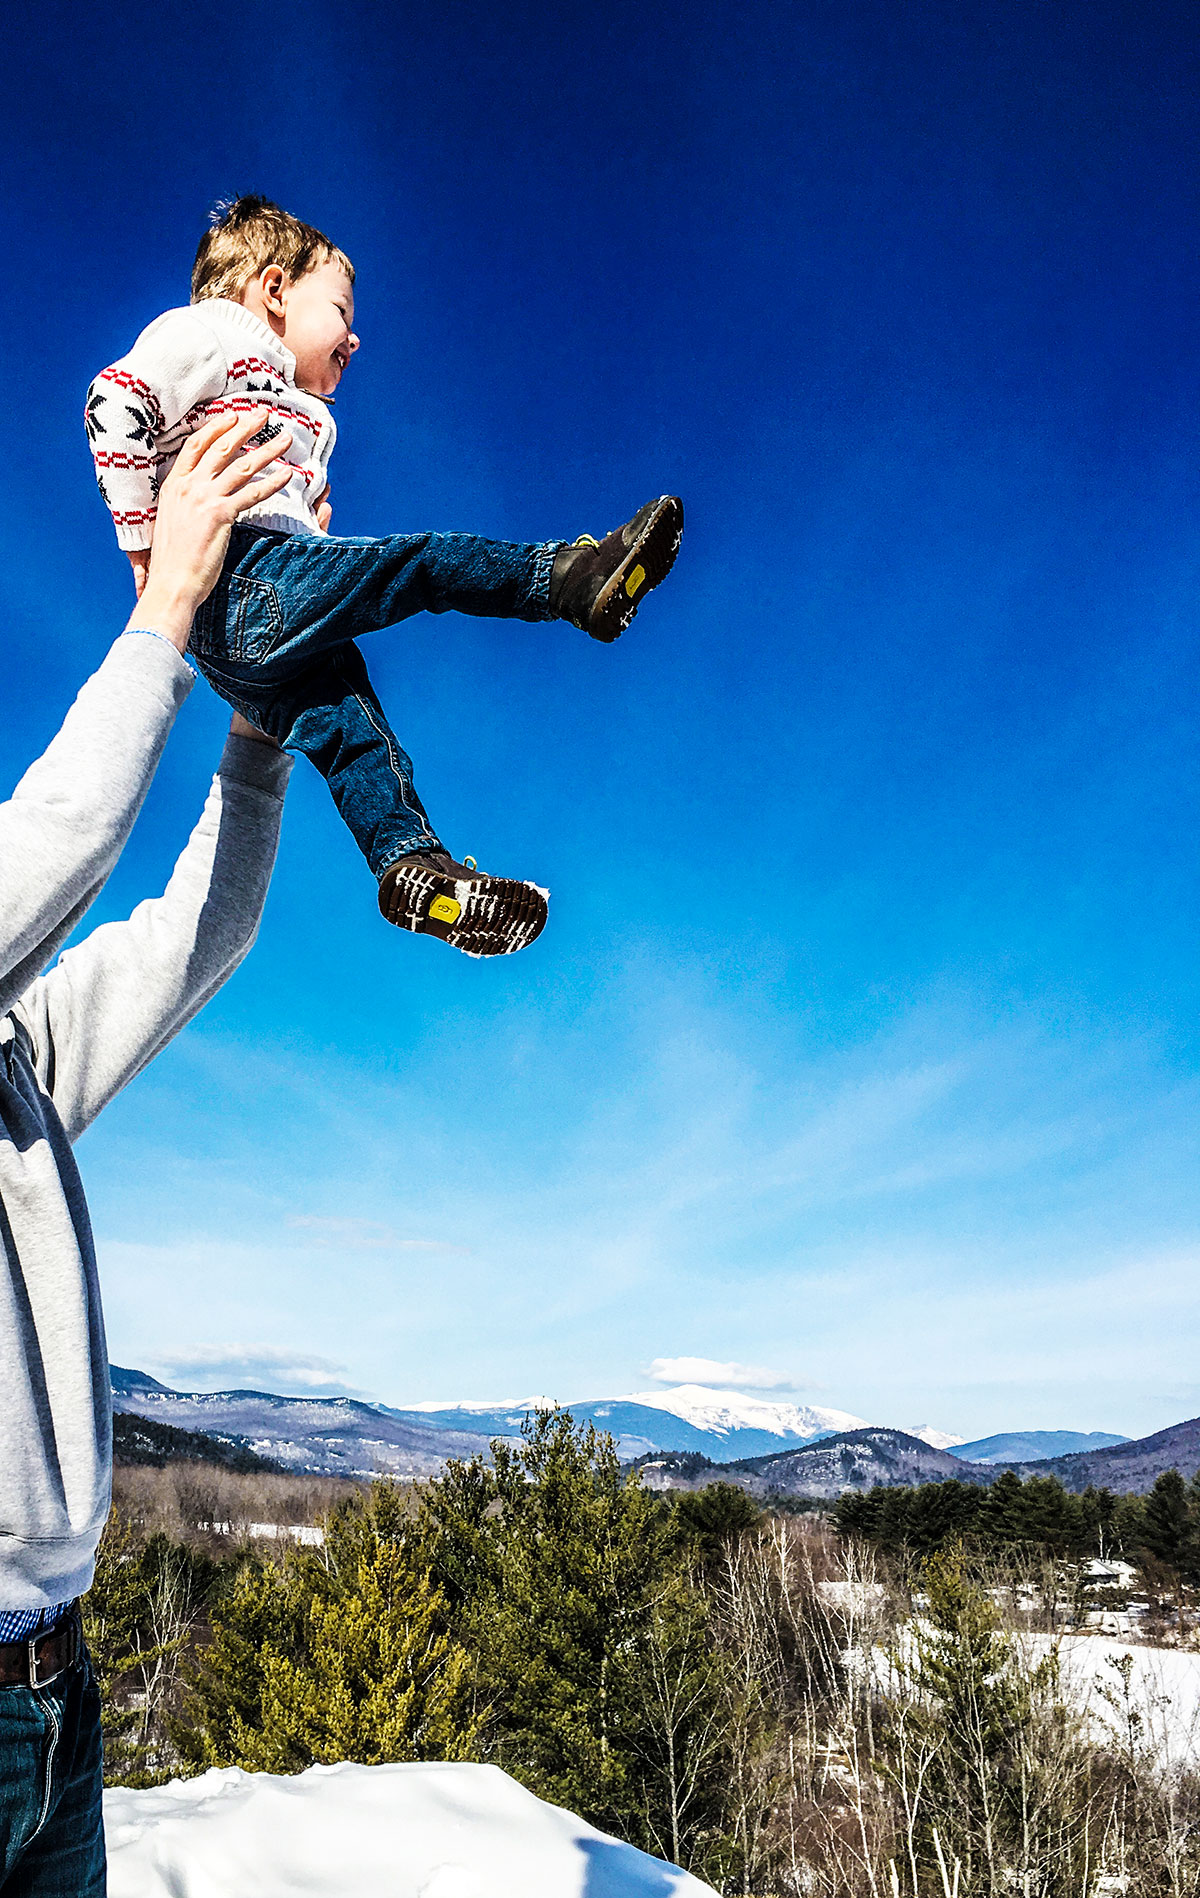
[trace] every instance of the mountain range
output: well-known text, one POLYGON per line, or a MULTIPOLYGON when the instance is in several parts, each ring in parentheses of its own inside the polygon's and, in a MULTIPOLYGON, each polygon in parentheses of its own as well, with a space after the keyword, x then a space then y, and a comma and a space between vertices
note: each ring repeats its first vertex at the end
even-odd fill
MULTIPOLYGON (((657 1450, 699 1454, 722 1461, 768 1454, 788 1442, 808 1442, 861 1427, 865 1421, 846 1412, 762 1398, 746 1392, 715 1390, 691 1383, 672 1388, 608 1399, 573 1401, 568 1406, 578 1422, 589 1422, 613 1437, 620 1455, 628 1461, 657 1450)), ((519 1434, 521 1423, 530 1410, 551 1400, 530 1398, 507 1405, 420 1403, 404 1409, 380 1406, 384 1414, 407 1423, 425 1422, 443 1428, 505 1436, 519 1434)))
POLYGON ((257 1457, 296 1472, 349 1476, 389 1475, 410 1479, 434 1475, 451 1456, 469 1457, 488 1450, 488 1435, 406 1422, 371 1405, 347 1398, 305 1398, 246 1390, 211 1393, 179 1393, 139 1371, 110 1367, 115 1411, 174 1429, 201 1433, 227 1444, 243 1447, 257 1457))
MULTIPOLYGON (((991 1482, 1000 1468, 1052 1457, 1054 1469, 1073 1463, 1072 1451, 1093 1458, 1127 1446, 1125 1440, 1106 1433, 1018 1432, 968 1443, 926 1425, 903 1431, 885 1429, 838 1410, 686 1383, 673 1388, 569 1404, 574 1417, 612 1435, 624 1460, 664 1454, 701 1456, 757 1489, 821 1496, 872 1482, 933 1481, 950 1475, 991 1482)), ((551 1400, 531 1398, 509 1404, 421 1402, 402 1409, 344 1397, 307 1397, 248 1390, 205 1393, 178 1392, 142 1371, 111 1367, 115 1410, 166 1430, 198 1432, 219 1445, 296 1471, 349 1476, 388 1474, 410 1479, 434 1474, 449 1457, 485 1453, 492 1437, 516 1438, 529 1411, 551 1400)))
MULTIPOLYGON (((1106 1447, 1042 1459, 977 1462, 963 1459, 960 1451, 946 1452, 901 1431, 868 1427, 766 1457, 743 1460, 719 1471, 710 1469, 695 1477, 674 1476, 666 1466, 657 1477, 652 1464, 646 1471, 647 1480, 659 1487, 697 1487, 719 1475, 760 1496, 798 1496, 831 1501, 846 1490, 959 1480, 986 1485, 1008 1470, 1022 1478, 1055 1476, 1074 1494, 1093 1486, 1144 1494, 1167 1469, 1177 1469, 1189 1479, 1200 1469, 1200 1418, 1172 1426, 1138 1441, 1120 1440, 1106 1447)), ((1029 1433, 1018 1433, 1019 1441, 1027 1441, 1029 1433)))

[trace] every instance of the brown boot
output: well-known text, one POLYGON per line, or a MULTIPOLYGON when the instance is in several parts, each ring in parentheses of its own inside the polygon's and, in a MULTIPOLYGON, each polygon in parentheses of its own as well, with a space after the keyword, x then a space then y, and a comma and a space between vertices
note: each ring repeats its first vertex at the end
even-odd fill
POLYGON ((554 616, 567 619, 600 641, 613 642, 627 628, 644 596, 665 578, 676 558, 683 530, 683 506, 678 497, 664 496, 645 504, 631 520, 599 542, 585 535, 555 556, 548 601, 554 616))
POLYGON ((387 869, 380 882, 379 907, 385 918, 396 926, 438 937, 467 954, 480 957, 512 953, 530 944, 540 933, 548 916, 547 893, 531 883, 492 877, 480 872, 473 862, 458 863, 445 852, 424 852, 403 857, 387 869))

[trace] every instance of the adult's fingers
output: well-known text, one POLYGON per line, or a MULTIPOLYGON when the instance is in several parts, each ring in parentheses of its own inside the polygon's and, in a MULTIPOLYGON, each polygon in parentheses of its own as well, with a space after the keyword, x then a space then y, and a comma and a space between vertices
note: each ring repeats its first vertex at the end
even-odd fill
POLYGON ((244 487, 230 497, 239 514, 278 493, 287 483, 293 471, 290 466, 284 465, 262 478, 244 487))
POLYGON ((216 416, 186 440, 175 461, 173 472, 187 473, 195 469, 207 453, 226 438, 237 434, 241 440, 247 439, 261 427, 267 413, 265 409, 246 417, 231 414, 216 416), (254 415, 259 415, 262 419, 255 422, 254 415))
MULTIPOLYGON (((269 442, 247 448, 217 476, 214 484, 218 491, 228 496, 234 495, 273 463, 280 459, 280 454, 283 444, 277 435, 269 442)), ((285 482, 292 471, 289 466, 284 476, 285 482)))

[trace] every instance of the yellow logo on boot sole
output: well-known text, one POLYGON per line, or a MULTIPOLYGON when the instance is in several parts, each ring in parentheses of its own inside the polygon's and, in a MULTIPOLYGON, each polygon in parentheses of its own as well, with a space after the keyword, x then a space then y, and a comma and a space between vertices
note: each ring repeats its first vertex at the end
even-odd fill
POLYGON ((456 923, 461 914, 461 905, 453 898, 442 895, 435 898, 430 905, 428 914, 430 918, 448 924, 456 923))
POLYGON ((635 566, 626 578, 624 585, 627 596, 632 598, 645 581, 646 576, 644 567, 640 564, 635 566))

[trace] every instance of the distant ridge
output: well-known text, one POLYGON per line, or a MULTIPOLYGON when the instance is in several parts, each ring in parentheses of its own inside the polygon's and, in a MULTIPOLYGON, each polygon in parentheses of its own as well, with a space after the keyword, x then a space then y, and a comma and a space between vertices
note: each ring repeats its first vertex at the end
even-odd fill
POLYGON ((113 1403, 117 1413, 227 1443, 232 1439, 271 1464, 294 1472, 361 1477, 384 1474, 410 1480, 436 1474, 451 1456, 468 1457, 489 1448, 485 1435, 437 1428, 425 1420, 410 1425, 387 1416, 374 1406, 351 1399, 291 1397, 250 1390, 209 1393, 179 1393, 140 1373, 112 1367, 113 1403))
POLYGON ((170 1394, 168 1388, 149 1375, 136 1369, 127 1369, 110 1365, 110 1384, 114 1398, 120 1396, 146 1391, 170 1394))
POLYGON ((953 1480, 988 1486, 1009 1469, 1022 1478, 1053 1475, 1075 1494, 1093 1486, 1144 1494, 1164 1471, 1177 1468, 1189 1480, 1200 1467, 1200 1419, 1193 1419, 1136 1441, 1123 1441, 1104 1449, 1045 1459, 985 1463, 964 1461, 960 1451, 940 1451, 906 1432, 868 1427, 766 1457, 747 1459, 703 1471, 695 1477, 675 1476, 668 1469, 656 1480, 652 1465, 646 1479, 663 1487, 694 1487, 721 1479, 730 1480, 760 1496, 801 1496, 831 1501, 847 1490, 920 1484, 953 1480))
POLYGON ((279 1463, 255 1454, 241 1439, 230 1439, 182 1429, 117 1411, 113 1419, 113 1456, 115 1465, 164 1467, 167 1463, 198 1462, 212 1464, 240 1473, 279 1472, 282 1467, 279 1463))
POLYGON ((1110 1448, 1030 1462, 1007 1465, 1022 1475, 1056 1475, 1068 1490, 1079 1493, 1091 1486, 1144 1494, 1167 1469, 1175 1469, 1190 1480, 1200 1468, 1200 1417, 1169 1427, 1146 1438, 1122 1442, 1110 1448))
POLYGON ((1025 1462, 1048 1459, 1078 1453, 1086 1453, 1126 1443, 1129 1439, 1121 1435, 1098 1431, 1089 1433, 1066 1431, 1032 1430, 1002 1433, 979 1440, 945 1445, 960 1459, 978 1463, 1006 1463, 1018 1460, 1025 1462))
MULTIPOLYGON (((953 1480, 990 1484, 1001 1472, 997 1468, 970 1464, 907 1433, 894 1429, 869 1427, 835 1436, 797 1449, 729 1466, 729 1475, 754 1493, 803 1496, 832 1501, 848 1489, 867 1489, 877 1486, 895 1487, 953 1480)), ((709 1481, 727 1473, 723 1470, 706 1473, 709 1481)))
MULTIPOLYGON (((1014 1432, 942 1449, 937 1440, 947 1434, 922 1425, 920 1433, 864 1424, 847 1413, 736 1391, 682 1385, 677 1388, 565 1405, 577 1420, 612 1435, 625 1461, 665 1456, 669 1464, 656 1473, 652 1461, 645 1479, 666 1488, 728 1478, 759 1494, 800 1495, 831 1501, 845 1489, 955 1480, 987 1484, 1009 1467, 1021 1474, 1056 1474, 1068 1488, 1148 1489, 1165 1468, 1177 1467, 1190 1477, 1200 1465, 1200 1419, 1131 1442, 1108 1433, 1014 1432), (714 1468, 692 1476, 669 1466, 671 1456, 702 1457, 714 1468), (1019 1453, 1064 1443, 1095 1446, 1044 1457, 1019 1453)), ((516 1438, 528 1413, 550 1400, 529 1398, 510 1405, 458 1404, 403 1409, 338 1397, 289 1396, 254 1390, 190 1393, 175 1391, 141 1370, 112 1366, 114 1410, 222 1444, 235 1446, 288 1470, 359 1477, 383 1473, 411 1480, 433 1475, 451 1458, 487 1454, 492 1437, 516 1438)))

